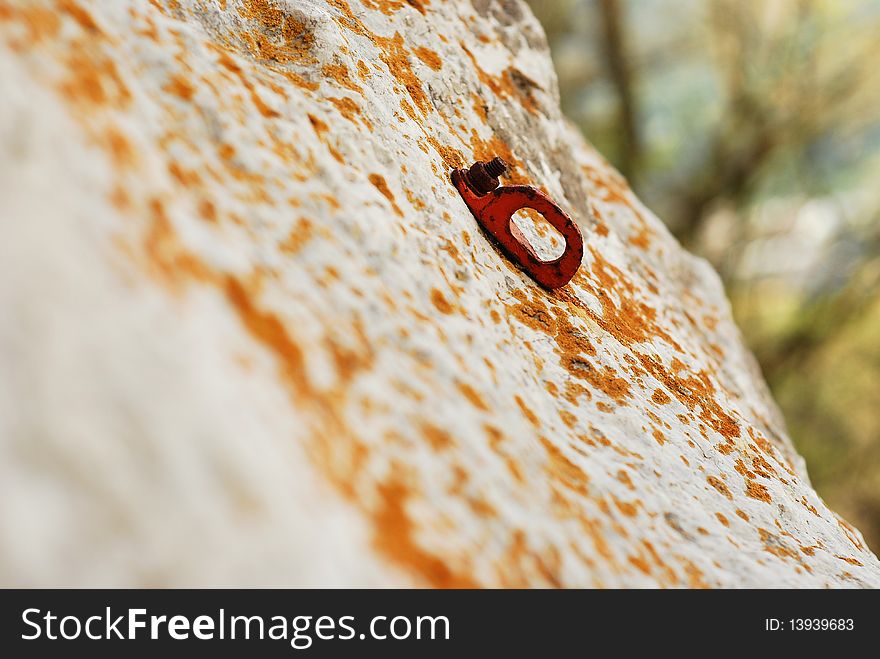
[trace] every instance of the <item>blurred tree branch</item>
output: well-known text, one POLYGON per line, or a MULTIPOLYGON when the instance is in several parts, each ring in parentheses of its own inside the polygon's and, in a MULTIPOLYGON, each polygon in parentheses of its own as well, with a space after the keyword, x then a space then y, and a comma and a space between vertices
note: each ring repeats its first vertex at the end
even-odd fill
MULTIPOLYGON (((880 257, 863 261, 849 279, 848 284, 838 293, 804 301, 792 316, 797 320, 778 340, 762 347, 757 352, 765 376, 769 382, 774 383, 787 373, 797 372, 825 345, 830 344, 844 332, 862 319, 866 312, 870 311, 880 292, 880 257)), ((866 253, 873 254, 880 252, 880 233, 876 233, 871 242, 864 245, 866 253)))
POLYGON ((642 146, 638 120, 637 101, 633 86, 633 74, 630 56, 627 45, 627 26, 619 0, 599 0, 599 7, 603 29, 603 49, 609 73, 617 98, 617 127, 619 131, 619 138, 617 160, 620 171, 632 181, 637 175, 642 146))

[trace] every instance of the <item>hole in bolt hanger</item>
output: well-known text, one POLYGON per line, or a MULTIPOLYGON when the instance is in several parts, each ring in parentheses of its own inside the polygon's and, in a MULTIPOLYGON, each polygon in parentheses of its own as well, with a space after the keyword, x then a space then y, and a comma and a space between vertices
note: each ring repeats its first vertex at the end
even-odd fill
POLYGON ((539 258, 545 261, 550 261, 561 257, 565 251, 566 243, 563 236, 541 213, 525 206, 511 216, 511 231, 516 238, 527 241, 539 258))

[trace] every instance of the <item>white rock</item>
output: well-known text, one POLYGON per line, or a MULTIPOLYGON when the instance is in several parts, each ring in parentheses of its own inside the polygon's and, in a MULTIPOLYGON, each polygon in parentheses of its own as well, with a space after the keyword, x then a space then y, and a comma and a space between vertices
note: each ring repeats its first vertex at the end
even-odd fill
POLYGON ((1 0, 0 10, 0 566, 2 585, 879 586, 880 566, 857 533, 816 496, 751 356, 743 346, 717 276, 707 264, 685 253, 617 175, 560 115, 555 78, 540 27, 521 2, 396 0, 137 0, 130 2, 1 0), (448 178, 452 167, 497 154, 515 165, 511 180, 541 186, 579 223, 589 250, 572 284, 549 294, 504 260, 479 230, 448 178))

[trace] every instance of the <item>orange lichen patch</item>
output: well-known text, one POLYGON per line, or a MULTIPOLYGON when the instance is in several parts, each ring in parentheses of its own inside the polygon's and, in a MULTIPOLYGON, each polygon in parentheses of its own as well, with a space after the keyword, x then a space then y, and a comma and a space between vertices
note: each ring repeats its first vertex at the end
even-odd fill
POLYGON ((651 575, 651 568, 649 564, 645 559, 640 556, 629 556, 627 560, 631 564, 635 567, 640 571, 646 575, 651 575))
POLYGON ((490 411, 488 406, 480 395, 473 387, 466 383, 458 382, 456 385, 460 392, 478 409, 485 412, 490 411))
POLYGON ((372 124, 367 118, 362 115, 360 108, 354 100, 348 97, 326 97, 325 100, 333 104, 343 117, 356 125, 360 122, 369 129, 372 130, 372 124))
MULTIPOLYGON (((421 14, 425 15, 426 11, 425 7, 431 4, 430 0, 404 0, 406 4, 420 12, 421 14)), ((442 34, 441 37, 442 40, 442 34)))
POLYGON ((746 495, 752 498, 768 503, 772 501, 771 497, 768 490, 765 486, 747 478, 746 481, 746 495))
POLYGON ((175 292, 179 292, 181 280, 195 279, 201 281, 211 281, 215 279, 214 274, 209 268, 183 246, 177 236, 161 200, 155 198, 149 201, 149 225, 141 248, 148 259, 148 270, 175 292))
MULTIPOLYGON (((660 327, 656 323, 656 310, 641 302, 635 300, 637 289, 621 270, 606 260, 602 254, 594 247, 590 245, 589 250, 592 257, 592 263, 588 273, 597 280, 598 286, 587 286, 593 289, 602 307, 602 315, 588 311, 599 325, 624 345, 628 346, 649 341, 655 338, 663 339, 670 345, 678 349, 677 343, 660 327), (609 294, 610 290, 616 292, 620 302, 615 303, 609 294)), ((586 278, 586 274, 578 274, 577 279, 586 278)))
POLYGON ((630 490, 634 490, 635 488, 627 472, 623 470, 618 470, 616 475, 617 479, 622 483, 630 490))
POLYGON ((706 479, 708 483, 729 500, 733 500, 733 496, 726 484, 718 478, 713 476, 707 476, 706 479))
POLYGON ((433 288, 431 291, 431 300, 437 310, 444 314, 453 314, 454 308, 439 289, 433 288))
POLYGON ((115 184, 113 190, 108 196, 110 201, 116 209, 122 212, 130 212, 132 209, 132 203, 130 194, 120 184, 115 184))
POLYGON ((734 469, 743 476, 747 478, 751 479, 755 478, 755 474, 746 468, 744 463, 743 463, 742 459, 737 459, 734 464, 734 469))
POLYGON ((17 40, 11 42, 12 48, 18 51, 38 45, 43 41, 55 39, 61 29, 61 19, 56 12, 44 7, 17 7, 2 5, 0 9, 0 21, 15 21, 24 26, 26 32, 22 43, 17 40))
MULTIPOLYGON (((185 168, 176 161, 170 161, 167 167, 169 173, 178 184, 185 187, 199 187, 202 183, 202 177, 195 170, 185 168)), ((229 155, 230 159, 234 154, 229 155)))
POLYGON ((456 573, 443 561, 424 550, 414 539, 414 528, 406 509, 407 500, 411 495, 408 489, 400 482, 393 480, 378 487, 382 504, 374 516, 376 531, 374 535, 374 543, 377 549, 399 564, 408 568, 415 574, 423 578, 435 588, 475 588, 478 584, 466 575, 456 573))
POLYGON ((801 561, 800 556, 796 550, 790 547, 778 536, 770 532, 763 528, 758 528, 759 536, 764 545, 764 550, 782 559, 793 559, 799 562, 801 561))
POLYGON ((796 476, 792 464, 779 451, 775 450, 772 444, 752 426, 747 427, 749 435, 754 442, 758 450, 759 450, 772 459, 791 475, 796 476))
POLYGON ((628 517, 634 517, 638 515, 638 507, 637 503, 628 502, 622 501, 612 496, 612 500, 619 511, 624 515, 628 517))
MULTIPOLYGON (((589 361, 578 356, 565 356, 562 361, 562 365, 571 375, 588 383, 594 388, 602 392, 619 404, 624 403, 630 396, 630 383, 623 378, 619 377, 616 371, 606 364, 599 369, 589 361)), ((613 409, 602 403, 609 411, 613 409)))
POLYGON ((777 475, 777 471, 761 456, 754 456, 752 459, 752 468, 757 475, 768 479, 777 475))
POLYGON ((691 561, 689 559, 679 558, 684 568, 685 573, 688 578, 688 587, 692 589, 706 589, 711 588, 711 585, 705 580, 703 572, 691 561))
POLYGON ((300 218, 294 226, 285 241, 279 244, 279 249, 284 253, 290 256, 298 254, 303 248, 315 235, 315 227, 313 223, 306 218, 300 218))
POLYGON ((356 34, 370 38, 372 37, 372 33, 368 30, 352 11, 346 0, 327 0, 327 4, 336 8, 341 14, 334 17, 338 24, 356 34))
POLYGON ((329 127, 325 122, 311 114, 306 114, 312 126, 316 133, 333 157, 341 164, 345 162, 343 157, 336 149, 329 140, 329 134, 328 136, 329 127))
POLYGON ((725 516, 719 512, 716 512, 715 515, 718 520, 723 526, 728 527, 729 527, 729 522, 725 516))
POLYGON ((462 48, 471 61, 473 69, 476 73, 478 78, 496 97, 504 99, 511 98, 517 100, 524 109, 531 113, 538 113, 537 101, 534 97, 534 91, 542 87, 518 69, 512 66, 507 68, 498 75, 491 75, 479 66, 477 59, 464 43, 460 42, 462 48))
POLYGON ((427 204, 416 196, 415 192, 408 188, 404 188, 404 192, 411 206, 416 210, 422 210, 426 208, 427 204))
POLYGON ((624 178, 603 158, 603 167, 582 166, 583 173, 598 191, 597 196, 604 202, 622 205, 634 211, 632 200, 632 192, 624 178))
POLYGON ((410 98, 424 118, 433 108, 421 85, 419 78, 415 75, 410 64, 402 35, 398 32, 391 38, 387 38, 376 35, 372 35, 373 42, 380 48, 380 58, 385 64, 391 74, 406 90, 410 98))
POLYGON ((561 559, 559 552, 555 547, 551 547, 543 552, 539 552, 528 547, 527 534, 521 529, 515 529, 512 535, 512 540, 506 549, 498 566, 501 585, 508 588, 522 588, 534 583, 534 575, 548 585, 557 588, 563 585, 559 576, 561 559))
POLYGON ((472 108, 482 124, 486 124, 488 117, 488 107, 486 104, 485 99, 475 93, 471 93, 472 103, 472 108))
POLYGON ((725 455, 731 454, 736 447, 734 443, 730 440, 726 440, 725 442, 716 445, 716 449, 721 453, 725 455))
POLYGON ((489 518, 498 517, 498 511, 490 502, 483 498, 470 496, 465 496, 465 499, 468 505, 471 509, 478 517, 489 518))
MULTIPOLYGON (((556 350, 560 357, 560 364, 575 377, 587 382, 619 403, 624 402, 630 395, 630 384, 606 364, 600 369, 595 368, 583 355, 596 356, 596 350, 589 338, 562 315, 555 315, 549 311, 545 305, 535 300, 529 300, 520 291, 515 291, 514 295, 520 301, 508 306, 511 315, 524 324, 538 331, 542 331, 553 337, 556 342, 556 350)), ((569 390, 566 395, 575 405, 577 396, 586 391, 581 387, 576 390, 569 390)))
POLYGON ((715 399, 715 388, 707 374, 702 371, 687 378, 679 376, 678 372, 683 368, 683 364, 673 362, 668 369, 656 357, 638 354, 645 369, 665 386, 680 402, 693 411, 700 407, 699 417, 713 429, 727 439, 738 437, 742 434, 739 425, 734 418, 725 412, 715 399), (679 364, 682 368, 676 368, 679 364))
POLYGON ((69 53, 67 61, 67 77, 59 86, 60 91, 72 104, 94 107, 107 105, 119 108, 125 108, 131 101, 131 94, 114 62, 108 57, 78 49, 74 49, 69 53))
POLYGON ((587 494, 587 487, 589 479, 586 473, 565 456, 558 447, 544 437, 538 437, 550 460, 547 468, 548 473, 569 489, 583 495, 587 494))
POLYGON ((712 353, 716 357, 720 359, 724 357, 725 353, 723 349, 718 345, 713 343, 709 343, 707 347, 712 353))
POLYGON ((239 280, 231 276, 227 276, 224 285, 225 296, 237 313, 245 329, 261 344, 277 357, 284 381, 298 394, 308 398, 314 397, 312 387, 305 374, 305 360, 301 349, 293 340, 281 320, 274 314, 257 307, 247 289, 239 280))
POLYGON ((861 551, 865 550, 863 543, 858 538, 858 532, 849 523, 842 519, 838 518, 838 524, 844 531, 847 538, 855 547, 861 551))
POLYGON ((253 104, 261 115, 268 118, 272 118, 280 116, 278 112, 269 107, 258 93, 250 77, 227 52, 219 48, 215 48, 218 55, 218 63, 235 75, 249 94, 253 104))
POLYGON ((316 91, 320 86, 318 82, 309 80, 306 79, 294 72, 283 68, 274 68, 270 66, 271 70, 287 79, 291 83, 300 88, 307 91, 316 91))
POLYGON ((418 47, 413 49, 413 53, 424 63, 432 69, 436 71, 442 69, 442 61, 437 53, 425 47, 418 47))
MULTIPOLYGON (((557 326, 555 317, 550 313, 545 305, 538 301, 531 301, 520 294, 521 301, 507 307, 511 315, 517 320, 528 327, 555 336, 557 332, 557 326)), ((594 350, 589 354, 596 354, 594 350)))
POLYGON ((198 211, 201 218, 213 224, 218 223, 218 213, 215 204, 209 199, 203 198, 198 201, 198 211))
POLYGON ((503 432, 497 427, 487 423, 483 423, 482 427, 488 439, 489 445, 492 450, 498 452, 501 450, 501 445, 505 439, 503 432))
POLYGON ((384 177, 376 172, 368 176, 369 180, 380 193, 388 199, 397 215, 403 218, 403 213, 397 204, 393 195, 384 177))
MULTIPOLYGON (((391 15, 406 6, 413 6, 403 0, 362 0, 363 6, 367 9, 380 11, 386 15, 391 15)), ((418 11, 425 12, 420 6, 418 11)))
POLYGON ((578 417, 572 413, 566 410, 560 410, 558 414, 561 421, 569 428, 574 428, 578 423, 578 417))
POLYGON ((566 400, 576 407, 579 403, 579 399, 582 395, 588 400, 592 400, 592 395, 590 391, 583 386, 575 382, 566 382, 565 389, 563 396, 566 400))
POLYGON ((671 429, 672 427, 669 423, 664 420, 659 416, 649 409, 647 407, 644 411, 651 420, 651 421, 659 426, 667 429, 671 429))
POLYGON ((667 442, 666 437, 663 432, 656 428, 654 428, 652 434, 652 435, 659 445, 663 445, 667 442))
POLYGON ((646 540, 642 540, 641 544, 647 552, 648 556, 656 567, 659 568, 658 579, 662 585, 673 585, 678 583, 678 578, 675 572, 662 559, 657 551, 652 544, 646 540))
MULTIPOLYGON (((325 337, 323 343, 336 369, 336 377, 343 383, 349 382, 359 373, 367 370, 372 360, 372 351, 354 349, 331 337, 325 337)), ((365 342, 363 328, 359 321, 354 321, 353 326, 353 333, 360 339, 361 343, 365 342)))
POLYGON ((363 81, 370 77, 371 73, 369 68, 366 63, 362 60, 358 60, 356 65, 357 67, 358 75, 363 81))
POLYGON ((323 193, 314 193, 309 196, 312 198, 318 200, 322 202, 332 210, 337 210, 341 208, 339 201, 332 195, 323 193))
POLYGON ((840 555, 835 555, 835 557, 839 559, 852 565, 863 566, 863 563, 857 559, 852 557, 848 557, 840 555))
POLYGON ((106 149, 111 156, 115 167, 120 170, 133 168, 136 164, 137 160, 137 152, 127 137, 121 131, 111 126, 106 129, 104 136, 104 144, 106 149))
MULTIPOLYGON (((224 292, 227 300, 249 334, 275 357, 282 382, 288 387, 295 400, 307 401, 315 412, 320 423, 312 446, 316 460, 344 495, 359 503, 353 489, 353 478, 366 458, 366 450, 341 420, 338 408, 345 400, 341 391, 315 389, 306 375, 304 354, 292 337, 285 325, 273 312, 259 307, 248 285, 231 275, 218 275, 215 280, 224 292)), ((360 323, 355 322, 352 333, 362 346, 358 353, 332 340, 325 341, 337 368, 340 386, 346 386, 357 374, 371 367, 373 357, 360 323)), ((402 537, 397 539, 403 543, 394 551, 390 551, 391 557, 402 562, 406 566, 425 566, 420 548, 407 544, 402 537)), ((378 512, 367 510, 374 517, 377 538, 400 532, 397 518, 383 516, 387 509, 382 509, 378 512)), ((429 578, 435 573, 429 570, 425 577, 429 578)))
POLYGON ((514 398, 516 402, 523 414, 526 418, 532 425, 536 427, 540 427, 540 422, 536 414, 527 406, 523 400, 519 395, 515 395, 514 398))
POLYGON ((196 90, 194 85, 188 79, 181 75, 177 74, 172 76, 169 82, 162 89, 168 93, 174 95, 185 101, 190 101, 194 95, 196 90))
POLYGON ((256 29, 241 34, 252 54, 257 58, 283 64, 290 63, 311 63, 315 61, 311 53, 314 42, 314 35, 302 22, 287 14, 271 0, 244 0, 238 10, 241 17, 256 22, 256 29))
POLYGON ((661 389, 656 389, 652 395, 651 400, 655 403, 659 405, 665 405, 671 402, 671 398, 661 389))
POLYGON ((426 136, 425 140, 431 146, 444 162, 447 167, 451 169, 461 167, 465 164, 465 160, 459 151, 449 146, 441 144, 434 136, 426 136))
POLYGON ((420 427, 423 435, 433 449, 437 451, 443 450, 449 448, 455 444, 450 434, 444 430, 432 424, 426 422, 422 422, 420 427))
MULTIPOLYGON (((444 239, 440 249, 447 253, 454 262, 458 265, 463 265, 464 262, 458 249, 452 241, 444 239)), ((407 189, 405 191, 409 200, 410 193, 407 189)))
POLYGON ((344 64, 325 64, 322 68, 322 72, 325 77, 330 79, 337 83, 338 85, 359 93, 363 93, 363 89, 351 79, 348 69, 344 64))
POLYGON ((647 250, 650 246, 651 238, 651 232, 645 224, 637 235, 631 236, 628 240, 629 243, 638 247, 643 250, 647 250))
POLYGON ((91 14, 74 0, 56 0, 56 6, 58 10, 68 15, 74 19, 83 30, 94 33, 102 33, 101 29, 91 14))
POLYGON ((805 496, 804 496, 798 501, 816 517, 820 517, 819 513, 815 506, 814 506, 808 502, 805 496))
POLYGON ((744 521, 749 522, 750 518, 747 513, 746 513, 740 509, 735 510, 736 514, 736 515, 743 519, 744 521))

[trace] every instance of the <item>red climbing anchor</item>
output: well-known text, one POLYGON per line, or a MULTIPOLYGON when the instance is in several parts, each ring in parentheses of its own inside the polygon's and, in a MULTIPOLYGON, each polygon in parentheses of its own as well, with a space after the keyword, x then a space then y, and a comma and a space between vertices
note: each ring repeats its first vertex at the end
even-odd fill
POLYGON ((560 288, 570 281, 580 266, 583 254, 583 239, 577 227, 568 215, 540 190, 531 186, 501 186, 498 177, 504 174, 507 168, 503 160, 497 157, 487 163, 477 162, 468 169, 454 169, 451 175, 452 181, 477 221, 494 240, 503 253, 521 269, 540 285, 548 289, 560 288), (519 229, 511 220, 512 215, 522 208, 530 208, 543 215, 546 220, 563 235, 566 245, 563 254, 554 260, 542 260, 519 229))

